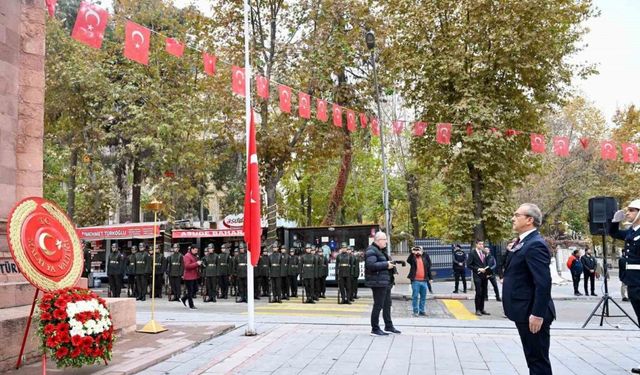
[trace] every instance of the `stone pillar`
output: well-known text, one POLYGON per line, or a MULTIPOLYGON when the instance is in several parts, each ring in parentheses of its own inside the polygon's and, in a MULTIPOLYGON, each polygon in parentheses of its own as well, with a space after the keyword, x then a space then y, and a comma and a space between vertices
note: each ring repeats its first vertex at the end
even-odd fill
POLYGON ((43 196, 43 157, 44 103, 45 78, 44 73, 45 51, 45 25, 46 9, 43 0, 0 0, 0 283, 12 282, 24 280, 18 273, 9 253, 6 235, 7 218, 13 205, 23 198, 30 196, 43 196))

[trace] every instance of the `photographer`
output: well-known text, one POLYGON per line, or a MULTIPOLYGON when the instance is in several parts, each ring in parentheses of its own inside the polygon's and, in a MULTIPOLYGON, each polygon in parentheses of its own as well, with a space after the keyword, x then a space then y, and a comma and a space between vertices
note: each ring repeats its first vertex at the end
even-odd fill
POLYGON ((408 277, 411 281, 412 295, 412 299, 413 317, 426 316, 426 312, 425 308, 426 302, 426 297, 428 286, 428 281, 431 280, 431 260, 428 254, 419 246, 413 246, 406 262, 411 266, 408 277))
POLYGON ((391 318, 391 296, 390 292, 393 285, 395 265, 387 253, 387 235, 383 232, 377 232, 374 237, 374 241, 367 249, 365 255, 365 285, 371 288, 374 301, 371 316, 371 336, 387 336, 389 332, 398 334, 402 333, 394 327, 391 318), (385 325, 384 331, 379 328, 379 317, 381 309, 383 313, 383 318, 385 325))

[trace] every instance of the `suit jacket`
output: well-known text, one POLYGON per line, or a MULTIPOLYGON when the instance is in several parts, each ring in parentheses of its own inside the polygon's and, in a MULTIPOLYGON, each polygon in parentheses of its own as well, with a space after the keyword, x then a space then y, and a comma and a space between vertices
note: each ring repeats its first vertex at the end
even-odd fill
POLYGON ((485 259, 486 260, 482 261, 478 254, 476 249, 472 249, 469 254, 467 261, 467 267, 471 269, 474 280, 480 279, 482 277, 481 274, 478 274, 478 269, 487 267, 487 255, 485 255, 485 259))
POLYGON ((544 318, 545 322, 549 322, 555 319, 556 315, 555 308, 551 295, 552 280, 549 268, 551 253, 546 243, 537 230, 525 237, 508 256, 505 267, 503 285, 503 307, 506 315, 510 320, 520 323, 528 322, 529 316, 533 315, 544 318))

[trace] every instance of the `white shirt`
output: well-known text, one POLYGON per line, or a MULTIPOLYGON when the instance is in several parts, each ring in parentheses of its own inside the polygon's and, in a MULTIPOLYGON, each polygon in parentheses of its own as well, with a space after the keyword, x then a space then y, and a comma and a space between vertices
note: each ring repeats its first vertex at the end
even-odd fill
POLYGON ((536 230, 538 228, 534 228, 519 235, 519 243, 521 243, 527 235, 528 235, 536 230))
POLYGON ((634 231, 634 232, 638 230, 640 228, 640 224, 637 225, 632 227, 632 231, 634 231))

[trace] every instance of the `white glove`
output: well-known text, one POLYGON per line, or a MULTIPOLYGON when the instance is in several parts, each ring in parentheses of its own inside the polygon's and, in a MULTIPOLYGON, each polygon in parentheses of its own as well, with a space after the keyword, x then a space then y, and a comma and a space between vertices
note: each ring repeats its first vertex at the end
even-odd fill
POLYGON ((625 211, 623 210, 618 210, 614 215, 612 221, 614 223, 618 223, 620 222, 624 219, 625 215, 625 211))

